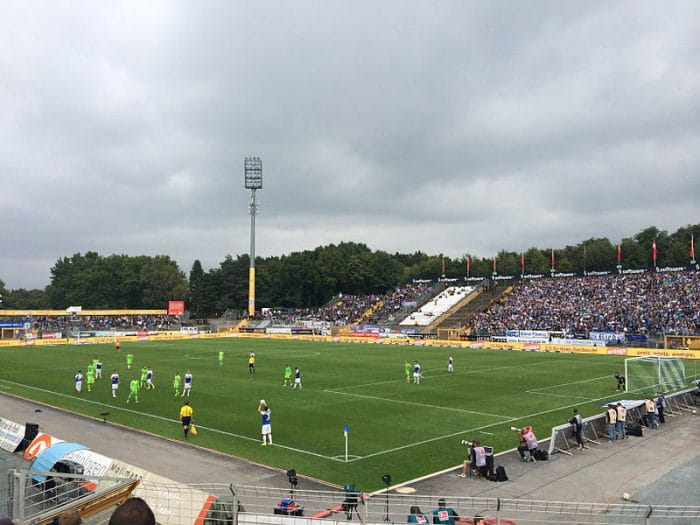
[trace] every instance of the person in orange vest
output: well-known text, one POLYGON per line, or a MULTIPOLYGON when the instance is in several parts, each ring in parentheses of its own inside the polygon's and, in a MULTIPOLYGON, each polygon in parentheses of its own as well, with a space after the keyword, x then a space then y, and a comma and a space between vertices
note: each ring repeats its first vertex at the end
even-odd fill
POLYGON ((618 402, 616 408, 616 413, 617 417, 616 424, 616 431, 618 439, 627 439, 626 431, 625 427, 626 419, 626 409, 621 402, 618 402))
POLYGON ((519 430, 519 440, 521 444, 517 449, 523 461, 535 461, 534 454, 538 447, 538 441, 531 426, 525 426, 524 428, 518 429, 514 427, 516 431, 519 430), (526 457, 525 452, 529 451, 529 457, 526 457))
POLYGON ((606 422, 608 426, 609 439, 612 443, 615 439, 617 416, 617 412, 614 404, 608 404, 606 412, 606 422))
POLYGON ((646 413, 644 419, 648 426, 654 429, 658 428, 657 427, 656 416, 656 404, 650 395, 645 398, 645 405, 646 413))

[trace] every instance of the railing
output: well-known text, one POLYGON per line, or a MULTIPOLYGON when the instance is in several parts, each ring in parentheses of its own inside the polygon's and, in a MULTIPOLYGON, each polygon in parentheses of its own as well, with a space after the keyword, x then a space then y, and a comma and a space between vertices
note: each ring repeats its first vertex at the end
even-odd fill
MULTIPOLYGON (((143 498, 155 513, 157 522, 163 525, 317 525, 319 520, 328 523, 359 521, 366 523, 405 523, 412 507, 419 507, 432 522, 431 512, 440 506, 440 498, 459 516, 458 525, 500 523, 504 525, 562 523, 598 524, 693 523, 700 519, 700 506, 686 506, 584 503, 519 499, 398 494, 391 491, 380 491, 374 494, 348 493, 341 490, 318 491, 212 484, 187 486, 126 479, 100 478, 92 492, 47 507, 34 505, 36 498, 46 500, 44 492, 31 483, 31 475, 25 471, 12 471, 14 481, 9 495, 14 513, 12 517, 18 525, 42 523, 70 507, 76 507, 92 525, 106 524, 116 505, 124 501, 124 496, 130 494, 143 498)), ((74 483, 75 476, 46 473, 59 477, 62 483, 74 483)))

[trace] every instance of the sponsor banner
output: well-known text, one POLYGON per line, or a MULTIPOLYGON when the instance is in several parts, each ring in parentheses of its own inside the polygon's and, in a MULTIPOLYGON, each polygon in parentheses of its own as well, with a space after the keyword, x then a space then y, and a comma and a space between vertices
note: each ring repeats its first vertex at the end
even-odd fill
POLYGON ((182 316, 185 312, 185 302, 181 300, 176 301, 172 300, 168 302, 168 315, 182 316))
POLYGON ((62 333, 60 332, 43 332, 41 336, 42 339, 62 339, 62 333))
POLYGON ((606 341, 604 340, 573 339, 553 338, 551 343, 562 345, 566 345, 579 347, 583 346, 602 347, 606 346, 606 341))
POLYGON ((549 342, 549 337, 505 337, 506 342, 521 343, 545 343, 549 342))
POLYGON ((292 332, 292 328, 290 327, 270 327, 265 330, 269 334, 291 334, 292 332))
POLYGON ((0 347, 20 346, 20 341, 18 340, 0 340, 0 347))
POLYGON ((30 323, 20 322, 0 322, 0 328, 9 329, 28 329, 32 326, 31 325, 30 323))
POLYGON ((352 331, 350 337, 353 338, 378 338, 380 333, 376 332, 370 332, 352 331))
POLYGON ((621 347, 611 347, 607 349, 607 354, 610 355, 620 356, 624 356, 628 355, 628 351, 627 348, 621 347))
POLYGON ((112 462, 112 459, 87 449, 80 449, 64 455, 62 459, 73 461, 83 466, 84 474, 88 481, 80 484, 89 490, 95 490, 97 481, 96 477, 105 476, 112 462))
POLYGON ((48 448, 56 444, 64 442, 64 440, 59 439, 40 431, 35 438, 24 451, 24 459, 30 461, 34 459, 48 448))
POLYGON ((209 495, 196 489, 188 488, 184 485, 136 466, 113 459, 105 475, 117 477, 126 477, 132 479, 137 479, 142 482, 136 488, 133 493, 133 497, 140 497, 147 501, 149 505, 154 512, 157 522, 164 525, 191 525, 196 522, 201 509, 206 505, 209 495))
POLYGON ((609 332, 589 332, 589 339, 594 340, 599 340, 611 342, 624 342, 625 338, 625 333, 609 332))
POLYGON ((25 425, 13 422, 13 421, 0 417, 0 448, 13 454, 23 439, 25 434, 25 425))
POLYGON ((643 334, 626 334, 625 338, 628 343, 646 343, 647 341, 647 336, 643 334))

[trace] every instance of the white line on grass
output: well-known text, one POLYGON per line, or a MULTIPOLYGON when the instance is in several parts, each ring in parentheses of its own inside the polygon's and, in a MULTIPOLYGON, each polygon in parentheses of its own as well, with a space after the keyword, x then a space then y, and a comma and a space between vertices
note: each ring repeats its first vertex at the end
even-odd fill
POLYGON ((582 380, 560 384, 528 390, 527 392, 535 392, 539 391, 544 390, 577 384, 590 382, 597 381, 603 379, 609 379, 611 378, 610 374, 605 376, 601 376, 589 379, 582 380))
MULTIPOLYGON (((362 460, 397 451, 457 436, 461 434, 476 432, 485 429, 505 424, 509 422, 531 418, 565 409, 579 406, 580 402, 568 405, 512 418, 508 420, 463 430, 445 435, 436 437, 389 449, 377 452, 363 456, 357 459, 349 459, 347 463, 362 460)), ((611 398, 608 396, 593 399, 590 401, 598 401, 611 398)))
POLYGON ((554 397, 560 397, 574 399, 580 399, 590 401, 592 401, 592 398, 589 398, 580 396, 561 394, 557 394, 541 392, 536 391, 532 390, 526 390, 525 393, 541 395, 549 396, 554 397))
MULTIPOLYGON (((429 376, 432 378, 447 376, 465 375, 474 374, 480 374, 484 372, 488 372, 505 369, 539 365, 549 362, 544 360, 526 364, 510 365, 498 367, 494 367, 485 369, 471 369, 466 371, 433 375, 429 376)), ((336 390, 343 390, 353 388, 358 388, 368 386, 405 382, 405 377, 401 379, 388 380, 362 384, 345 386, 336 388, 336 390)))
POLYGON ((510 420, 512 416, 505 416, 494 414, 468 410, 457 408, 432 405, 416 402, 407 401, 399 399, 394 399, 355 393, 343 392, 328 389, 324 389, 323 392, 335 394, 379 400, 394 403, 405 404, 435 409, 453 411, 471 414, 482 415, 490 417, 495 417, 503 419, 510 420))
MULTIPOLYGON (((87 403, 123 411, 141 416, 145 416, 164 421, 178 424, 180 420, 168 418, 154 414, 147 413, 101 402, 86 399, 62 393, 14 382, 4 379, 0 379, 0 382, 6 383, 29 389, 35 390, 87 403)), ((259 438, 253 438, 197 424, 198 428, 225 435, 253 442, 260 442, 259 438)), ((272 446, 285 449, 334 461, 340 461, 333 457, 276 443, 272 446)))

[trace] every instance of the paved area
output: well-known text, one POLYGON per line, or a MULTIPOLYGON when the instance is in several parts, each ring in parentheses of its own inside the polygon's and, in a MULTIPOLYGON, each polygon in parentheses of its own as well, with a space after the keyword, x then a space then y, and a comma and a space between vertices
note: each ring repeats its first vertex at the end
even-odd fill
MULTIPOLYGON (((240 485, 265 486, 288 488, 289 483, 285 472, 275 468, 249 462, 245 460, 150 434, 68 412, 39 403, 0 393, 0 415, 19 423, 31 422, 40 424, 40 430, 67 441, 76 441, 99 453, 131 464, 176 481, 193 484, 206 483, 231 483, 240 485), (182 461, 187 463, 187 470, 182 470, 182 461)), ((335 486, 304 479, 302 485, 305 490, 326 490, 335 486)))
MULTIPOLYGON (((485 480, 458 478, 461 468, 405 485, 425 495, 504 497, 565 501, 623 503, 621 494, 628 492, 634 501, 645 504, 700 505, 700 416, 687 413, 683 416, 667 419, 667 423, 657 430, 645 429, 644 437, 591 446, 589 450, 575 451, 573 457, 555 453, 548 461, 535 464, 519 462, 517 452, 511 451, 495 457, 495 465, 504 465, 510 480, 504 484, 485 480)), ((63 439, 81 442, 96 451, 178 481, 193 483, 225 482, 237 484, 288 488, 286 474, 280 470, 116 425, 73 414, 38 403, 0 393, 0 415, 18 422, 37 422, 42 430, 63 439), (179 466, 184 458, 189 466, 185 474, 179 466)), ((303 480, 303 489, 328 490, 329 486, 312 480, 303 480)))
POLYGON ((553 454, 549 460, 536 463, 523 463, 515 449, 495 457, 495 465, 503 465, 509 477, 509 482, 497 483, 480 479, 459 479, 460 468, 439 476, 407 484, 421 494, 443 494, 448 495, 539 499, 537 500, 613 503, 623 503, 622 494, 629 493, 633 501, 643 504, 700 505, 700 416, 688 413, 668 420, 656 430, 644 428, 644 435, 614 442, 602 441, 600 445, 591 444, 589 450, 573 451, 575 455, 553 454))

